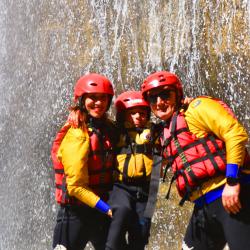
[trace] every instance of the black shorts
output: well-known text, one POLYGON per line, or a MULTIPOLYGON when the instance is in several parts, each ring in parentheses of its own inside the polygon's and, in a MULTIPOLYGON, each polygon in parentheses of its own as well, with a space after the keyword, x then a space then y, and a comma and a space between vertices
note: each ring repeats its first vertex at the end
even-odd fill
POLYGON ((135 191, 137 187, 126 186, 125 184, 119 185, 115 184, 111 195, 111 207, 113 212, 113 216, 111 224, 107 241, 107 249, 111 249, 120 250, 124 249, 135 250, 142 250, 148 242, 150 232, 151 220, 144 217, 144 213, 147 202, 148 197, 135 191), (128 242, 125 242, 125 236, 128 232, 128 242))
POLYGON ((56 225, 54 230, 53 243, 53 248, 55 248, 57 244, 65 246, 69 250, 80 250, 84 249, 87 243, 91 242, 95 249, 100 250, 104 250, 109 226, 110 220, 108 216, 93 208, 85 206, 69 205, 70 206, 60 207, 58 212, 56 225))
POLYGON ((240 197, 242 205, 242 209, 236 215, 227 213, 223 207, 221 197, 213 202, 202 207, 195 206, 188 226, 186 232, 183 243, 183 250, 187 249, 200 250, 222 250, 227 243, 230 249, 231 250, 245 250, 250 249, 250 186, 241 186, 241 193, 240 197))

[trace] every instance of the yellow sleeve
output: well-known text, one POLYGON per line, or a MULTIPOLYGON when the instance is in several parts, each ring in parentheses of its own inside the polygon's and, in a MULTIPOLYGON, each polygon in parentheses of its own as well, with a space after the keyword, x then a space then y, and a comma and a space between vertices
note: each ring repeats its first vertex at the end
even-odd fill
POLYGON ((211 98, 200 97, 193 100, 190 104, 185 114, 186 120, 188 124, 190 131, 200 138, 204 137, 207 134, 213 133, 220 139, 225 142, 226 150, 227 163, 232 163, 242 165, 244 159, 245 151, 245 145, 247 141, 248 137, 246 131, 242 125, 219 103, 211 98))
POLYGON ((66 177, 67 190, 70 196, 73 196, 87 205, 91 207, 95 207, 100 198, 92 191, 88 187, 88 169, 87 164, 89 149, 89 137, 87 132, 79 128, 75 129, 70 127, 62 142, 58 151, 58 158, 63 164, 66 177))

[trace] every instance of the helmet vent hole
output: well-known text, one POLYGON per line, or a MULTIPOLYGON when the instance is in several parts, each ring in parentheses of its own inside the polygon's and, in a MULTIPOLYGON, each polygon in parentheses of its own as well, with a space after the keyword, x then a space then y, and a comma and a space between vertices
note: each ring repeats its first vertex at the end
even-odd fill
POLYGON ((130 99, 126 98, 128 99, 124 99, 123 101, 126 102, 130 101, 130 99))
POLYGON ((163 82, 167 80, 165 78, 161 78, 159 81, 159 82, 163 82))
POLYGON ((91 86, 97 86, 97 84, 95 83, 90 83, 91 86))

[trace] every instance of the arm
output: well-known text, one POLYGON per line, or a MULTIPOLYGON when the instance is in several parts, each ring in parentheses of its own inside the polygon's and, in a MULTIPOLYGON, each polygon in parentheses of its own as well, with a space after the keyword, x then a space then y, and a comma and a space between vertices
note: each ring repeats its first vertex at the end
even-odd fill
POLYGON ((88 169, 87 164, 89 149, 89 139, 87 131, 83 131, 82 129, 76 129, 70 128, 64 138, 60 146, 58 153, 58 157, 61 161, 64 167, 65 174, 66 176, 67 190, 70 196, 74 196, 79 200, 92 208, 96 208, 102 212, 107 213, 109 212, 109 206, 104 202, 88 187, 88 169))
MULTIPOLYGON (((227 162, 226 176, 230 176, 235 175, 237 178, 238 169, 242 164, 244 158, 245 152, 245 144, 247 140, 247 133, 243 127, 221 104, 214 100, 209 98, 197 98, 190 104, 186 114, 190 123, 188 123, 191 132, 195 134, 199 137, 202 137, 206 134, 213 133, 220 139, 225 142, 227 162)), ((239 199, 240 185, 230 186, 226 184, 222 195, 222 199, 223 205, 227 212, 237 213, 241 207, 240 201, 239 199)))

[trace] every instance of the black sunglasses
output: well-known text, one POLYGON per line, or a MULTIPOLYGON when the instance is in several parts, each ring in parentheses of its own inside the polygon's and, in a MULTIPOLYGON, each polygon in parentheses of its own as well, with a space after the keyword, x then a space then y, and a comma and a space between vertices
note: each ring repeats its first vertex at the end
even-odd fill
POLYGON ((171 90, 165 90, 154 95, 148 95, 147 100, 148 100, 150 104, 155 104, 157 102, 157 98, 159 97, 163 100, 166 100, 170 98, 171 94, 172 91, 175 91, 171 89, 171 90))

